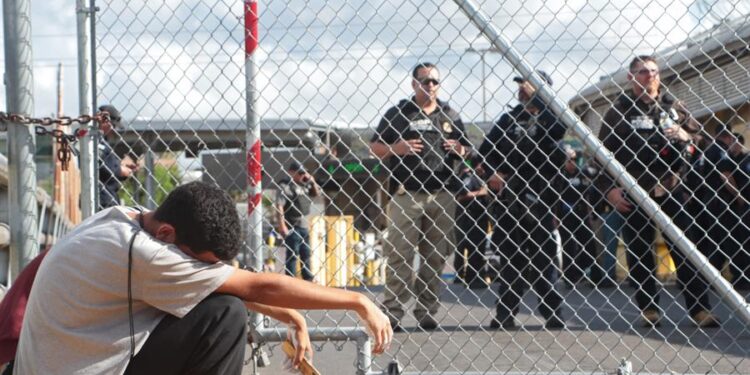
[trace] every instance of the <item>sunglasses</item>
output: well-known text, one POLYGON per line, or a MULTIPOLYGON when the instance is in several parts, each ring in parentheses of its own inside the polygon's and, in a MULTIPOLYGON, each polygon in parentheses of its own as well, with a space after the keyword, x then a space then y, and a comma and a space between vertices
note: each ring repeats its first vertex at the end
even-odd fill
POLYGON ((432 78, 425 78, 416 80, 422 85, 427 86, 428 84, 432 84, 436 86, 440 85, 440 81, 436 79, 432 78))

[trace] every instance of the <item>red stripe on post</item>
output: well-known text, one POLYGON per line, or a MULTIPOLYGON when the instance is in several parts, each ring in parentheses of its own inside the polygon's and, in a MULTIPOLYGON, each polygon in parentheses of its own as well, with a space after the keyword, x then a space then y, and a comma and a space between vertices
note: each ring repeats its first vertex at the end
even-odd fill
POLYGON ((254 52, 258 45, 258 23, 257 0, 246 0, 245 3, 245 46, 246 56, 250 56, 254 52))
MULTIPOLYGON (((247 160, 247 182, 250 191, 261 183, 262 174, 261 161, 261 143, 258 139, 247 152, 246 158, 247 160)), ((248 213, 251 213, 260 203, 261 194, 255 194, 251 196, 248 194, 248 213)))
POLYGON ((261 202, 261 194, 255 194, 255 195, 251 197, 248 201, 248 214, 251 214, 255 209, 255 208, 259 206, 261 202))
POLYGON ((260 183, 261 179, 261 147, 260 140, 257 140, 247 152, 248 183, 250 187, 255 187, 260 183))

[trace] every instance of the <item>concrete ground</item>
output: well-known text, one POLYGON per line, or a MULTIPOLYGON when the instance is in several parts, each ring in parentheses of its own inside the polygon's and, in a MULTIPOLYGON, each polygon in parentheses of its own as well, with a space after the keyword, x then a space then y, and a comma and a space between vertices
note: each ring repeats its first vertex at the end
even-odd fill
MULTIPOLYGON (((741 321, 728 307, 715 298, 715 311, 723 323, 721 328, 700 330, 694 327, 686 316, 681 297, 676 300, 677 288, 668 287, 661 291, 661 306, 666 312, 661 326, 655 329, 641 328, 638 311, 631 299, 634 289, 623 285, 618 288, 597 290, 582 285, 572 290, 560 288, 565 300, 566 329, 551 331, 544 330, 540 317, 530 309, 536 306, 536 300, 530 293, 526 294, 522 310, 517 319, 523 326, 513 331, 491 330, 488 325, 494 313, 492 307, 497 299, 496 290, 469 290, 457 285, 448 285, 441 297, 443 306, 437 317, 442 326, 437 331, 428 333, 416 328, 416 321, 409 315, 403 322, 408 331, 395 334, 395 342, 387 353, 374 359, 372 371, 382 371, 393 360, 398 361, 404 371, 431 373, 463 373, 467 372, 516 374, 555 373, 578 373, 615 374, 621 359, 632 362, 633 372, 681 374, 693 373, 732 374, 750 374, 750 326, 741 321)), ((340 343, 316 343, 314 363, 322 374, 355 374, 356 346, 353 342, 340 343)), ((356 323, 354 315, 337 312, 313 312, 308 315, 310 327, 316 324, 322 327, 351 326, 356 323)), ((277 344, 270 344, 271 365, 257 372, 261 374, 281 374, 284 355, 277 344)), ((364 291, 380 301, 382 288, 364 291)), ((243 374, 253 374, 252 366, 247 366, 243 374)))

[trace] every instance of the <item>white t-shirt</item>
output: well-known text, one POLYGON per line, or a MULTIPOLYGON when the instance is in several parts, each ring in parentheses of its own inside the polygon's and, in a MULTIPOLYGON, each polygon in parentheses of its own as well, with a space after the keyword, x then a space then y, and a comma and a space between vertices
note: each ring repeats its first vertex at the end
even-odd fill
MULTIPOLYGON (((83 222, 57 244, 42 262, 34 283, 27 306, 15 363, 14 374, 123 374, 128 364, 131 344, 127 294, 128 250, 131 237, 139 227, 137 222, 128 216, 129 208, 114 207, 100 212, 83 222)), ((222 263, 210 264, 199 261, 185 254, 175 246, 162 243, 141 230, 133 245, 132 290, 136 354, 163 317, 167 314, 182 317, 229 278, 235 268, 222 263)))

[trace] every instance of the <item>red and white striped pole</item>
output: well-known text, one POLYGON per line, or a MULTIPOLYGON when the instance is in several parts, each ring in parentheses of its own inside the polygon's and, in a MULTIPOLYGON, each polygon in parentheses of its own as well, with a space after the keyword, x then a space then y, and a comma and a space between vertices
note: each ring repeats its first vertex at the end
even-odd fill
MULTIPOLYGON (((247 242, 250 250, 249 254, 248 265, 257 272, 262 271, 263 259, 262 207, 261 202, 262 191, 261 142, 260 125, 258 119, 256 101, 257 88, 255 81, 256 68, 254 60, 254 53, 258 45, 258 21, 257 0, 244 0, 245 50, 246 102, 246 137, 247 191, 248 219, 247 242)), ((252 328, 261 328, 262 318, 261 314, 253 313, 252 318, 252 328)))

